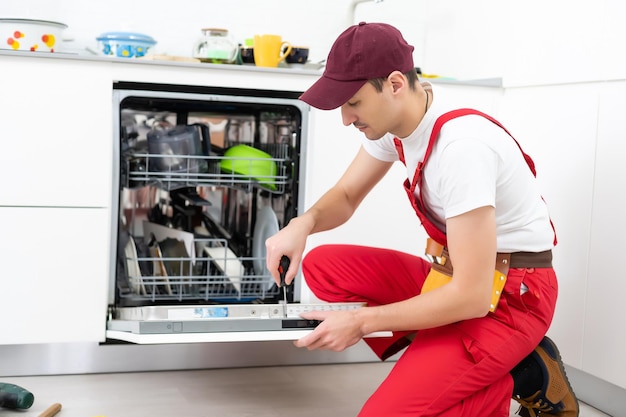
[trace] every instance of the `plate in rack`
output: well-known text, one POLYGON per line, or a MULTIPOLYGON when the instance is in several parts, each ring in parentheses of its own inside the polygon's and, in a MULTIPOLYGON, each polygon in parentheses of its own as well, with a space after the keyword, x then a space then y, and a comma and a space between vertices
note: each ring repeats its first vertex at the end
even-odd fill
POLYGON ((221 246, 215 247, 205 247, 204 250, 212 259, 215 264, 216 264, 223 274, 231 283, 237 292, 241 292, 241 283, 245 271, 243 265, 234 252, 227 247, 221 246))
MULTIPOLYGON (((266 250, 265 241, 279 231, 279 226, 277 217, 273 209, 268 204, 259 210, 257 217, 253 235, 253 249, 252 247, 254 270, 256 275, 261 275, 265 278, 272 276, 266 266, 266 250)), ((270 278, 267 285, 268 291, 272 286, 274 281, 270 278)))
POLYGON ((146 293, 141 271, 139 265, 137 248, 133 237, 129 235, 129 239, 125 247, 125 252, 127 272, 128 278, 132 289, 135 294, 145 295, 146 293))

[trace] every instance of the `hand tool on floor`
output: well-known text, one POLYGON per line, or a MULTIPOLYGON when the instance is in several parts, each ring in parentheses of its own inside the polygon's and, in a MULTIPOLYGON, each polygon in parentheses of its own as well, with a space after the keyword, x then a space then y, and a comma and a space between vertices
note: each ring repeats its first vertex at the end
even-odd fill
POLYGON ((290 264, 290 260, 287 256, 283 255, 281 258, 280 263, 278 270, 280 275, 280 286, 282 287, 283 295, 283 314, 286 319, 287 316, 287 292, 285 279, 286 275, 288 269, 290 264))
POLYGON ((26 389, 14 384, 4 383, 0 383, 0 407, 15 409, 27 409, 31 407, 34 401, 34 395, 26 389))
POLYGON ((49 407, 41 413, 38 417, 52 417, 54 416, 61 410, 62 406, 60 403, 55 403, 49 407))

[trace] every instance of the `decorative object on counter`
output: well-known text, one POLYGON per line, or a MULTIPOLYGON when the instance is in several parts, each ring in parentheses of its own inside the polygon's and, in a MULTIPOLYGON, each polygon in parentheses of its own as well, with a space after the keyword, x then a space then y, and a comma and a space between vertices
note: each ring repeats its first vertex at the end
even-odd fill
POLYGON ((240 46, 240 55, 242 64, 255 64, 254 57, 254 49, 253 47, 254 43, 254 39, 248 38, 244 40, 244 45, 240 46))
POLYGON ((106 56, 125 58, 139 58, 145 56, 157 42, 151 37, 145 34, 130 32, 106 32, 96 38, 99 43, 99 49, 102 54, 106 56))
POLYGON ((283 42, 281 35, 263 34, 265 35, 254 35, 254 60, 256 66, 265 67, 270 67, 274 68, 290 54, 292 47, 289 42, 283 42))
POLYGON ((238 43, 232 38, 227 29, 215 28, 206 28, 202 30, 202 36, 194 47, 193 53, 193 57, 199 59, 203 62, 219 64, 220 63, 232 64, 236 62, 239 49, 238 43))
POLYGON ((0 48, 22 51, 43 52, 57 52, 62 50, 63 44, 62 34, 63 30, 67 28, 67 25, 57 22, 41 20, 2 18, 0 20, 0 48))
POLYGON ((259 149, 243 144, 230 147, 224 154, 224 158, 220 162, 220 167, 222 172, 237 176, 241 176, 244 183, 248 178, 253 178, 258 181, 263 186, 272 190, 276 190, 276 186, 274 183, 275 178, 278 174, 276 164, 271 155, 259 149))
POLYGON ((305 46, 293 46, 290 53, 285 58, 286 63, 291 64, 305 64, 308 60, 309 52, 309 48, 305 46))
POLYGON ((240 49, 240 55, 242 63, 243 64, 255 64, 254 57, 254 51, 253 47, 249 47, 241 46, 240 49))

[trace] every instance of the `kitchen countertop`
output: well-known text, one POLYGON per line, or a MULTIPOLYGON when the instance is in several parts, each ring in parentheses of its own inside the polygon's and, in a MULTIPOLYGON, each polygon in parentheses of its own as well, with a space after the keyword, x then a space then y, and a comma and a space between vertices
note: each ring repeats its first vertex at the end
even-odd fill
MULTIPOLYGON (((323 66, 316 64, 305 64, 305 66, 280 66, 276 68, 268 68, 245 64, 241 65, 216 64, 167 59, 152 59, 151 57, 135 59, 122 58, 83 54, 58 52, 54 53, 40 52, 14 51, 0 48, 0 56, 32 58, 42 58, 74 61, 128 64, 165 68, 169 67, 175 69, 194 69, 223 70, 246 73, 298 76, 309 77, 319 77, 323 72, 323 66)), ((503 85, 503 79, 498 77, 469 80, 462 80, 446 77, 429 77, 422 79, 438 84, 460 85, 499 88, 503 85)))
POLYGON ((0 49, 0 56, 55 59, 94 62, 129 64, 186 68, 217 69, 226 69, 236 71, 249 71, 265 73, 282 73, 306 75, 321 75, 324 67, 315 68, 316 64, 307 64, 308 66, 281 66, 274 68, 259 67, 247 64, 240 65, 228 64, 217 64, 168 59, 154 59, 149 56, 142 58, 120 58, 86 54, 58 52, 52 53, 44 52, 15 51, 4 49, 0 49))

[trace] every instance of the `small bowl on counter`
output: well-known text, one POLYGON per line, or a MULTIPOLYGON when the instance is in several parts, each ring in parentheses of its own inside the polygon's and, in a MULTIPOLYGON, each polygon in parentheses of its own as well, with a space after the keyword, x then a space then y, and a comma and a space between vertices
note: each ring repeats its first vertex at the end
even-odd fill
POLYGON ((7 18, 0 18, 0 37, 1 41, 0 46, 1 49, 9 49, 19 51, 46 52, 53 52, 62 50, 63 44, 62 34, 67 25, 57 22, 42 20, 27 19, 7 18))
POLYGON ((99 44, 99 52, 106 56, 125 58, 140 58, 148 54, 157 42, 151 37, 145 34, 130 32, 106 32, 96 38, 99 44))
POLYGON ((252 46, 240 46, 240 50, 239 51, 241 59, 242 64, 253 64, 255 63, 254 58, 254 50, 252 46))
POLYGON ((285 61, 288 64, 304 64, 308 61, 309 53, 309 48, 305 46, 292 46, 290 53, 286 56, 285 61))

